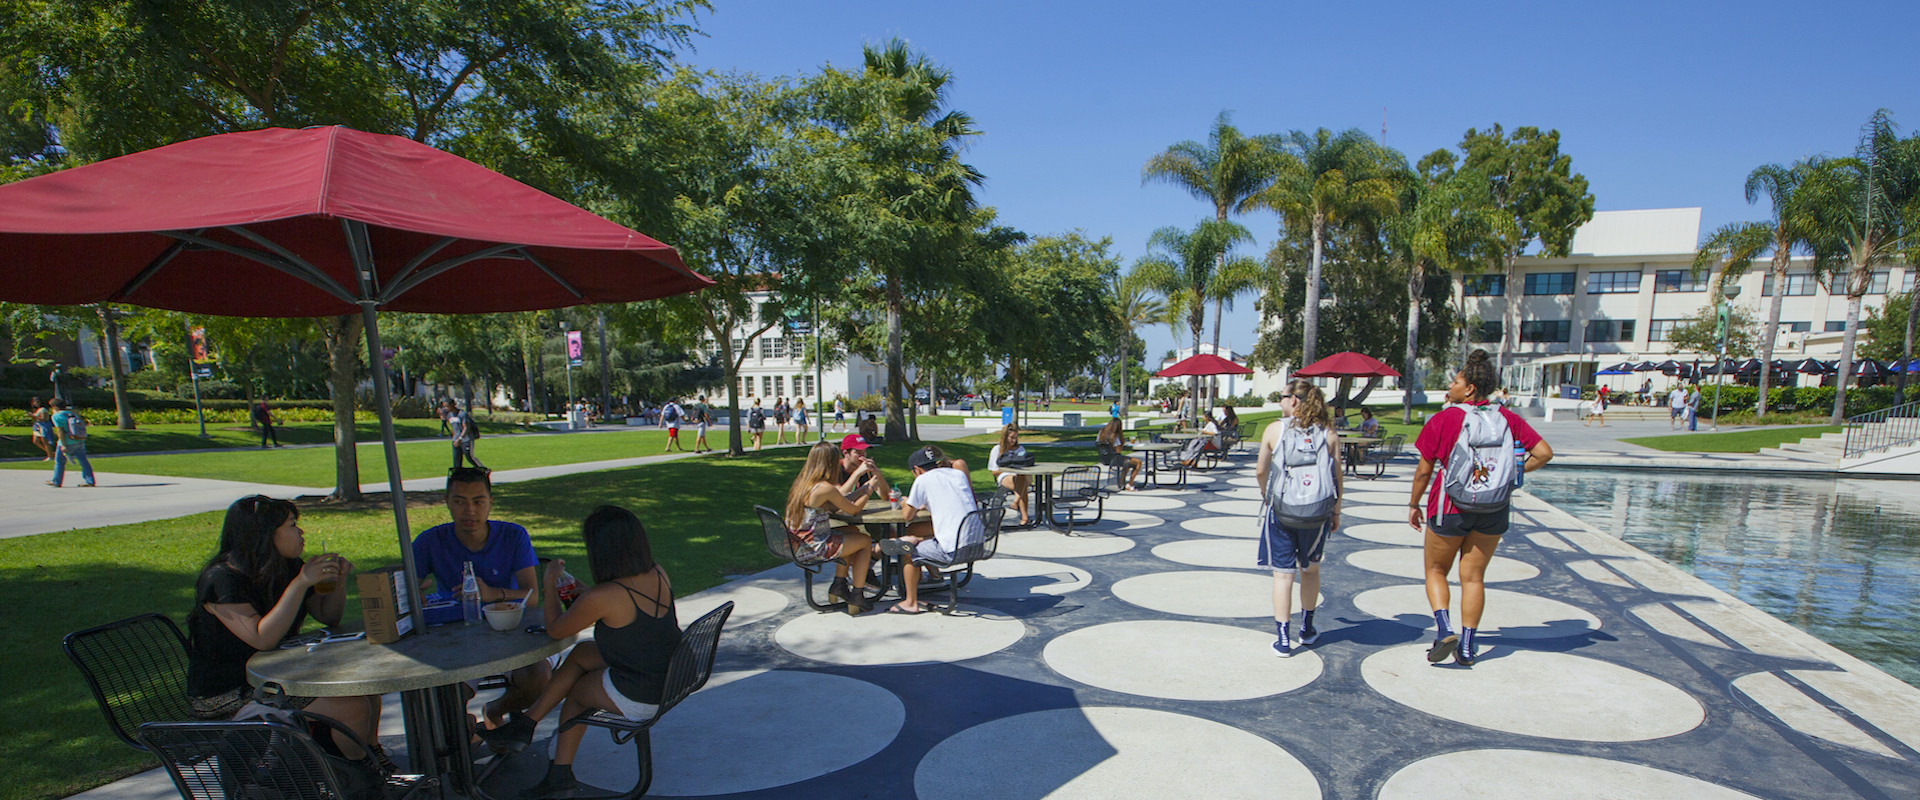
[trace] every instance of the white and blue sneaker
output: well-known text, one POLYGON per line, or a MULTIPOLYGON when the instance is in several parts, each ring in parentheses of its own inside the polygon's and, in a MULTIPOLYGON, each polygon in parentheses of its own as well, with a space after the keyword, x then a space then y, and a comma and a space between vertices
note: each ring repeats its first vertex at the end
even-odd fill
POLYGON ((1303 646, 1315 643, 1321 634, 1316 628, 1309 625, 1304 625, 1300 632, 1298 643, 1303 646))
POLYGON ((1272 649, 1275 655, 1280 658, 1289 658, 1293 653, 1293 649, 1285 638, 1277 639, 1272 645, 1272 649))

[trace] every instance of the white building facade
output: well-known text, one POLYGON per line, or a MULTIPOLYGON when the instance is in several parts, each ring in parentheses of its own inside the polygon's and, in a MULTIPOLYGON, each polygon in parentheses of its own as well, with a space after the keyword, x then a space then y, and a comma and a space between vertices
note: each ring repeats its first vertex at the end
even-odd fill
MULTIPOLYGON (((769 407, 779 398, 804 398, 810 407, 816 406, 821 398, 826 398, 829 410, 834 396, 842 395, 851 400, 865 395, 884 394, 886 382, 886 366, 869 361, 857 353, 838 354, 825 349, 825 367, 816 370, 814 358, 816 339, 807 328, 778 322, 751 342, 746 337, 766 322, 760 322, 735 329, 732 343, 736 353, 746 351, 737 379, 743 408, 750 407, 756 397, 769 407)), ((750 296, 756 308, 765 308, 772 294, 758 293, 750 296)), ((906 371, 909 380, 915 374, 909 366, 906 371)))

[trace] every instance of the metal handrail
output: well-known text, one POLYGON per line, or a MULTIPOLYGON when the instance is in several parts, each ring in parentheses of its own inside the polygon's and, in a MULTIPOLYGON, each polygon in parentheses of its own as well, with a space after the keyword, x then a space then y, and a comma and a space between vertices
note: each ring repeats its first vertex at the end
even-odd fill
POLYGON ((1872 453, 1884 452, 1894 447, 1912 445, 1920 442, 1920 399, 1911 402, 1848 418, 1845 423, 1845 440, 1843 458, 1853 458, 1872 453))

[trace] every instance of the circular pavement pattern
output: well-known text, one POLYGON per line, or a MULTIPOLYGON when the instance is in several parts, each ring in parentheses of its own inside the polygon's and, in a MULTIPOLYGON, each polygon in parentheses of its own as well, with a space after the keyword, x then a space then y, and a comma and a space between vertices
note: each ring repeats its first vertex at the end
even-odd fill
POLYGON ((1405 504, 1401 503, 1396 507, 1368 505, 1342 509, 1342 523, 1352 525, 1396 522, 1405 526, 1405 504))
POLYGON ((1212 491, 1210 497, 1220 500, 1244 500, 1259 501, 1265 499, 1261 489, 1250 487, 1236 487, 1231 489, 1212 491))
POLYGON ((1233 486, 1257 488, 1260 488, 1260 483, 1252 475, 1246 475, 1227 479, 1226 483, 1233 486))
POLYGON ((1178 524, 1183 530, 1215 536, 1257 539, 1260 533, 1257 519, 1243 516, 1229 516, 1227 517, 1207 517, 1185 520, 1178 524))
MULTIPOLYGON (((858 679, 816 672, 776 670, 716 673, 704 688, 679 705, 653 729, 654 780, 648 796, 720 795, 768 789, 815 778, 863 762, 889 745, 902 728, 906 714, 901 700, 886 689, 858 679), (822 708, 860 708, 860 724, 837 726, 831 747, 794 747, 792 743, 819 738, 822 708)), ((636 766, 632 745, 614 746, 607 731, 590 728, 576 761, 577 778, 593 786, 625 789, 636 782, 636 766)))
POLYGON ((1171 510, 1184 508, 1186 503, 1179 499, 1168 497, 1134 496, 1130 492, 1106 498, 1104 508, 1112 510, 1141 511, 1171 510))
POLYGON ((1640 765, 1585 756, 1518 750, 1474 750, 1449 753, 1416 761, 1389 777, 1378 793, 1377 800, 1426 800, 1435 796, 1435 787, 1471 786, 1484 795, 1542 800, 1584 800, 1598 795, 1600 786, 1609 800, 1662 800, 1685 797, 1694 800, 1758 800, 1755 796, 1679 774, 1640 765))
MULTIPOLYGON (((1133 708, 1089 707, 1033 712, 995 720, 967 729, 937 744, 922 760, 914 773, 914 793, 922 800, 979 800, 983 798, 1048 798, 1052 800, 1106 800, 1113 797, 1205 797, 1216 800, 1274 798, 1277 787, 1286 787, 1290 798, 1317 800, 1322 796, 1316 776, 1287 751, 1256 735, 1219 723, 1170 712, 1133 708)), ((729 747, 715 750, 731 753, 741 752, 729 747)))
POLYGON ((1366 505, 1383 505, 1404 507, 1407 503, 1410 495, 1410 491, 1383 491, 1371 488, 1357 489, 1348 484, 1348 492, 1344 497, 1348 501, 1366 505))
POLYGON ((1396 702, 1444 719, 1514 734, 1577 741, 1606 742, 1642 741, 1676 735, 1694 729, 1704 721, 1704 708, 1687 692, 1652 676, 1609 663, 1573 655, 1498 647, 1490 648, 1472 668, 1429 664, 1424 656, 1429 644, 1424 642, 1382 651, 1363 660, 1360 673, 1370 687, 1396 702))
POLYGON ((1339 532, 1356 539, 1376 543, 1420 547, 1424 547, 1424 532, 1408 526, 1404 521, 1387 523, 1369 522, 1350 524, 1343 518, 1343 524, 1339 532))
POLYGON ((1154 556, 1178 563, 1199 567, 1237 569, 1262 569, 1256 565, 1258 542, 1254 539, 1202 539, 1170 542, 1156 546, 1150 551, 1154 556))
POLYGON ((1264 508, 1264 504, 1257 500, 1222 500, 1201 504, 1200 509, 1208 513, 1226 515, 1258 516, 1264 508))
POLYGON ((987 609, 963 605, 953 617, 932 612, 916 615, 890 613, 891 604, 875 604, 875 610, 854 618, 843 613, 816 613, 796 617, 780 627, 773 638, 780 647, 797 656, 823 662, 855 666, 950 663, 991 654, 1014 644, 1026 633, 1023 622, 987 609))
POLYGON ((738 585, 724 585, 695 594, 690 597, 676 599, 675 604, 678 620, 683 627, 728 601, 735 602, 735 608, 727 620, 726 629, 731 630, 776 616, 788 607, 789 601, 784 594, 759 587, 738 585))
MULTIPOLYGON (((1496 589, 1486 589, 1486 604, 1479 634, 1525 639, 1554 638, 1582 635, 1601 628, 1600 620, 1584 610, 1566 603, 1523 593, 1496 589)), ((1399 585, 1366 591, 1354 597, 1352 602, 1361 612, 1423 630, 1432 629, 1435 625, 1423 585, 1399 585)), ((1453 625, 1457 628, 1461 623, 1459 608, 1460 592, 1450 592, 1453 625)))
POLYGON ((1131 511, 1118 511, 1109 507, 1102 513, 1100 521, 1092 523, 1077 522, 1074 527, 1075 534, 1079 535, 1085 531, 1116 532, 1156 527, 1164 524, 1165 520, 1157 516, 1131 511))
POLYGON ((1040 595, 1062 595, 1085 587, 1091 583, 1092 577, 1087 571, 1074 567, 1042 561, 1010 558, 995 558, 976 562, 975 575, 961 591, 963 600, 977 597, 998 598, 1016 598, 1040 595))
POLYGON ((1017 531, 1001 534, 997 546, 999 555, 1035 558, 1082 558, 1116 554, 1134 548, 1135 541, 1125 537, 1077 529, 1075 536, 1065 536, 1049 530, 1017 531))
MULTIPOLYGON (((1348 563, 1365 570, 1397 577, 1425 580, 1423 553, 1401 548, 1367 550, 1349 553, 1345 558, 1348 563)), ((1489 583, 1527 580, 1538 576, 1540 572, 1538 568, 1528 563, 1496 555, 1488 565, 1484 580, 1489 583)), ((1458 584, 1458 568, 1450 574, 1450 582, 1458 584)))
MULTIPOLYGON (((1197 617, 1240 618, 1272 617, 1273 611, 1271 596, 1273 580, 1268 573, 1206 571, 1177 571, 1141 575, 1116 582, 1111 589, 1114 596, 1127 603, 1156 611, 1197 617)), ((1317 598, 1316 607, 1324 604, 1324 593, 1317 598)))
POLYGON ((1202 701, 1245 700, 1285 693, 1307 685, 1322 674, 1321 658, 1310 650, 1286 659, 1276 658, 1270 648, 1276 637, 1271 633, 1203 622, 1140 620, 1094 625, 1057 636, 1046 645, 1043 656, 1049 666, 1067 678, 1096 687, 1134 695, 1171 700, 1202 701))

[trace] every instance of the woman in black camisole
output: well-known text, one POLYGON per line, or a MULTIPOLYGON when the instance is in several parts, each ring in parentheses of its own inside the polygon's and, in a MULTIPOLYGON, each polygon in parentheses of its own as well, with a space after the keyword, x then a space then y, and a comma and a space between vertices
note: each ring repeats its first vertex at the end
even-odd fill
MULTIPOLYGON (((594 585, 563 613, 552 598, 565 561, 551 560, 542 579, 546 633, 555 639, 566 638, 593 626, 595 639, 576 646, 553 675, 541 697, 522 715, 515 715, 502 727, 480 733, 489 744, 518 752, 530 743, 538 721, 559 707, 565 720, 594 708, 639 721, 651 718, 660 702, 668 665, 681 637, 667 574, 654 560, 643 526, 633 514, 619 507, 601 506, 589 514, 582 528, 594 585)), ((554 759, 545 778, 524 796, 532 798, 567 796, 577 786, 571 766, 587 728, 575 725, 558 735, 554 759)))

